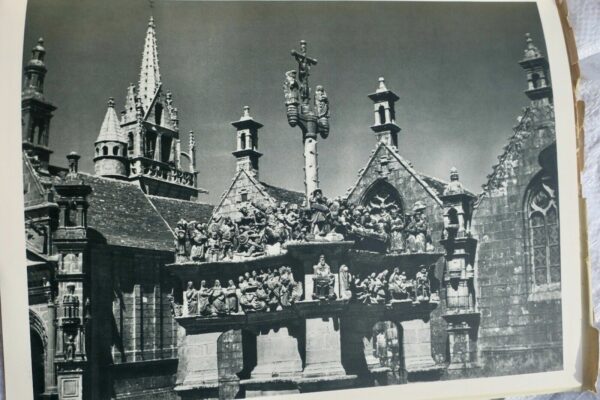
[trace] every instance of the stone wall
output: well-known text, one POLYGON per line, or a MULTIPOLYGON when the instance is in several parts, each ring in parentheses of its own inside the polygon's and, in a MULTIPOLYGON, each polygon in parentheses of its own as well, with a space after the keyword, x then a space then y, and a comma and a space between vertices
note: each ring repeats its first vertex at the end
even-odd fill
POLYGON ((174 385, 174 375, 176 371, 176 324, 171 315, 170 304, 167 297, 171 290, 171 281, 161 274, 161 266, 173 261, 173 254, 169 252, 148 251, 139 249, 97 245, 92 248, 91 253, 93 264, 91 282, 93 282, 93 317, 94 328, 92 363, 93 386, 97 388, 98 398, 109 398, 113 396, 120 398, 168 398, 166 393, 171 391, 174 385), (107 373, 107 368, 114 363, 111 373, 107 373))
MULTIPOLYGON (((540 296, 535 291, 531 253, 528 247, 529 240, 527 215, 525 211, 526 193, 531 181, 542 169, 540 162, 540 152, 552 145, 555 139, 553 124, 535 124, 528 129, 517 132, 501 161, 500 165, 482 199, 474 213, 473 222, 474 237, 478 240, 476 276, 477 307, 481 314, 478 344, 480 373, 484 375, 499 375, 556 370, 562 367, 562 350, 560 286, 540 296)), ((556 159, 554 155, 553 162, 556 169, 556 159)))

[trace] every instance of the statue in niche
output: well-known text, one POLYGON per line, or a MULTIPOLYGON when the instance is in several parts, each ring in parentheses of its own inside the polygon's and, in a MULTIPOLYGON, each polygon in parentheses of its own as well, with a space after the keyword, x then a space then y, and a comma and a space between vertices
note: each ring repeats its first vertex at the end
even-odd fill
POLYGON ((297 70, 292 70, 285 73, 285 79, 283 87, 284 91, 285 100, 286 104, 293 104, 299 102, 299 85, 297 79, 297 70))
POLYGON ((62 301, 63 307, 63 316, 66 318, 79 318, 79 305, 80 304, 78 296, 74 294, 75 288, 76 287, 74 283, 70 283, 66 285, 67 289, 67 293, 63 297, 62 301))
POLYGON ((70 332, 66 334, 65 347, 65 357, 67 361, 72 361, 75 359, 76 347, 75 337, 75 333, 70 332))
POLYGON ((334 288, 335 282, 335 275, 331 273, 330 266, 326 263, 324 255, 321 255, 317 264, 313 266, 313 289, 312 298, 320 300, 335 300, 337 296, 336 296, 334 288))
POLYGON ((415 301, 428 301, 430 296, 430 283, 428 275, 429 275, 426 267, 422 266, 420 270, 416 275, 416 296, 415 301))
POLYGON ((176 254, 176 258, 179 262, 184 260, 187 255, 186 246, 187 234, 186 236, 187 230, 187 221, 181 218, 178 222, 174 230, 175 238, 176 254))
POLYGON ((233 314, 237 314, 239 310, 239 306, 238 302, 237 291, 235 284, 233 280, 229 280, 227 288, 224 289, 225 291, 227 309, 228 313, 233 314))
POLYGON ((349 269, 346 265, 342 265, 339 272, 340 278, 340 295, 342 299, 349 299, 352 297, 351 284, 352 277, 349 271, 349 269))
POLYGON ((219 280, 215 280, 215 282, 211 290, 209 298, 210 303, 212 307, 212 311, 213 315, 226 315, 228 312, 225 293, 224 289, 222 288, 219 280))

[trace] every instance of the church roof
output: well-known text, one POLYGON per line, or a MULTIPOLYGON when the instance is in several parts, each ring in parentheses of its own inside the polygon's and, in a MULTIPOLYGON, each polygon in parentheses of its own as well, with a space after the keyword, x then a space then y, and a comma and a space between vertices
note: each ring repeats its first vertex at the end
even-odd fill
POLYGON ((125 143, 127 143, 127 138, 125 134, 120 127, 120 123, 117 115, 114 108, 114 99, 110 98, 108 102, 108 106, 106 114, 100 129, 100 131, 95 143, 103 141, 115 141, 125 143))
POLYGON ((82 180, 93 188, 88 198, 89 205, 88 212, 88 228, 94 231, 110 245, 141 248, 154 250, 173 251, 173 234, 165 221, 151 202, 136 183, 107 178, 81 173, 82 180))
POLYGON ((304 193, 299 192, 275 186, 266 183, 261 181, 260 183, 264 188, 270 197, 279 202, 285 202, 300 205, 304 204, 305 198, 304 193))
POLYGON ((147 195, 148 200, 151 202, 171 229, 174 229, 177 223, 180 219, 184 219, 187 221, 208 222, 211 217, 214 207, 213 205, 209 204, 162 197, 157 196, 147 195))

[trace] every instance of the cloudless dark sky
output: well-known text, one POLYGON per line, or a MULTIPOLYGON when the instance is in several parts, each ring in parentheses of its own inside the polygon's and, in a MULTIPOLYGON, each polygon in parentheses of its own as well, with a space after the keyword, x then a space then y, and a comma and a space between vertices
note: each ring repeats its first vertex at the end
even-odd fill
POLYGON ((324 84, 331 104, 330 136, 318 144, 321 186, 327 196, 340 195, 355 182, 358 170, 364 166, 376 141, 369 128, 373 123, 373 106, 367 95, 376 89, 378 77, 384 75, 388 88, 400 95, 395 115, 401 129, 398 151, 424 173, 447 179, 449 169, 456 165, 466 186, 477 193, 511 133, 522 107, 527 105, 525 72, 518 65, 525 47, 524 33, 529 32, 545 54, 542 29, 535 3, 291 2, 237 2, 155 1, 152 11, 147 0, 29 0, 24 47, 25 62, 38 37, 44 36, 47 52, 46 97, 58 107, 51 124, 50 145, 54 151, 52 164, 65 165, 64 155, 73 150, 82 155, 82 170, 93 172, 93 148, 110 96, 115 97, 118 112, 122 109, 128 82, 137 83, 148 17, 154 14, 163 87, 173 92, 175 105, 179 108, 183 149, 187 150, 187 131, 196 131, 199 185, 211 192, 201 200, 215 202, 227 187, 234 172, 234 129, 229 123, 240 118, 242 106, 250 105, 252 117, 266 126, 260 131, 260 178, 265 182, 303 191, 303 162, 300 130, 287 125, 282 88, 284 72, 295 67, 290 51, 301 38, 308 41, 308 53, 320 61, 311 71, 311 85, 324 84))

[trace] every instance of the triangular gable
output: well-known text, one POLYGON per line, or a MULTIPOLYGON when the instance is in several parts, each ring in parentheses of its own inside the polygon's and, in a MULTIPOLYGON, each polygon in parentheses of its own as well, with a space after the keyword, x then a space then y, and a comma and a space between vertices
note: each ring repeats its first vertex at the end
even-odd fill
POLYGON ((437 191, 428 184, 421 174, 420 174, 411 166, 409 162, 405 160, 399 155, 395 149, 381 142, 379 142, 367 162, 365 167, 361 169, 357 180, 353 186, 349 188, 346 194, 347 199, 355 195, 362 181, 364 181, 372 168, 374 163, 378 158, 381 151, 387 151, 414 179, 429 195, 437 204, 441 206, 442 202, 439 197, 437 191))
POLYGON ((148 109, 146 110, 142 120, 145 122, 160 126, 168 129, 174 131, 175 129, 171 122, 171 118, 169 114, 169 110, 167 106, 164 101, 161 102, 163 106, 162 112, 159 124, 155 124, 155 106, 158 101, 162 100, 162 82, 158 87, 151 102, 150 103, 148 109))
POLYGON ((27 155, 23 152, 23 173, 24 205, 27 207, 44 203, 46 199, 46 191, 41 183, 40 179, 27 155))
MULTIPOLYGON (((229 186, 225 191, 216 207, 215 206, 211 220, 217 215, 232 213, 232 210, 225 210, 230 204, 236 204, 231 200, 237 195, 234 192, 243 180, 247 180, 250 184, 262 198, 267 200, 274 204, 276 203, 276 199, 271 196, 266 189, 253 175, 242 169, 241 168, 234 176, 229 186)), ((252 191, 248 188, 247 192, 251 198, 253 195, 252 191)), ((254 200, 257 198, 251 199, 249 200, 254 200)))

